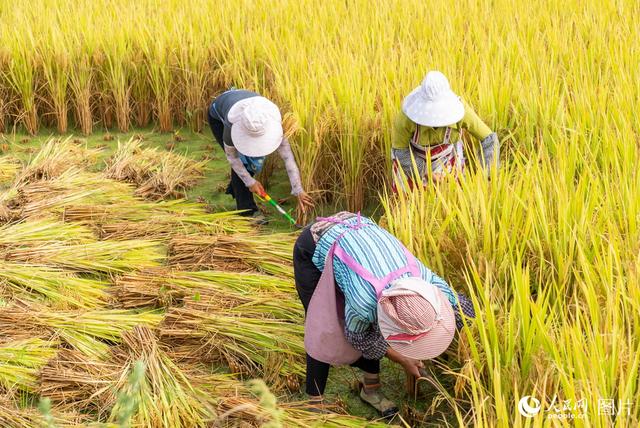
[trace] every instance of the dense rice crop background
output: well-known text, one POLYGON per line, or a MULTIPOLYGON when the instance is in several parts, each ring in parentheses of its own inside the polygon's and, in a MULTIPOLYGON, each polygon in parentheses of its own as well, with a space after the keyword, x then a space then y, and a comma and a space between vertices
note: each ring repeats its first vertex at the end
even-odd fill
POLYGON ((460 1, 456 2, 299 0, 281 1, 35 1, 25 2, 3 1, 0 11, 0 128, 7 132, 19 126, 32 133, 47 125, 63 131, 72 126, 85 134, 103 126, 123 130, 152 123, 165 132, 179 125, 202 129, 207 104, 215 94, 230 85, 255 89, 278 102, 286 116, 306 187, 357 210, 384 191, 392 122, 402 99, 430 68, 444 71, 455 90, 470 102, 503 142, 503 169, 489 182, 471 173, 460 187, 454 183, 401 197, 383 197, 386 224, 428 264, 459 288, 473 293, 479 308, 479 321, 458 343, 459 367, 450 367, 459 380, 452 394, 461 405, 457 419, 461 425, 539 426, 557 424, 637 426, 640 421, 638 398, 640 270, 640 177, 637 170, 640 85, 640 26, 636 23, 640 5, 637 1, 460 1), (539 416, 529 421, 517 412, 518 399, 526 394, 539 398, 545 410, 586 399, 587 418, 576 422, 539 416), (609 416, 598 407, 602 398, 626 405, 620 415, 609 416))

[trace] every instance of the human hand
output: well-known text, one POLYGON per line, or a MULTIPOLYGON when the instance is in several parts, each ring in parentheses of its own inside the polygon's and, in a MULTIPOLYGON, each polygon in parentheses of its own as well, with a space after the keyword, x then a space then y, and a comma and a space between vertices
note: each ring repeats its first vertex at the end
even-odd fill
POLYGON ((420 369, 424 369, 424 365, 421 360, 417 360, 410 358, 403 358, 399 363, 401 364, 407 374, 413 376, 417 378, 421 377, 420 369))
POLYGON ((309 210, 313 208, 315 204, 313 198, 310 196, 305 192, 302 192, 297 195, 298 201, 298 208, 301 213, 305 213, 309 210))
POLYGON ((251 192, 260 196, 264 196, 266 193, 262 185, 259 181, 255 181, 255 182, 251 187, 250 185, 249 189, 251 192))

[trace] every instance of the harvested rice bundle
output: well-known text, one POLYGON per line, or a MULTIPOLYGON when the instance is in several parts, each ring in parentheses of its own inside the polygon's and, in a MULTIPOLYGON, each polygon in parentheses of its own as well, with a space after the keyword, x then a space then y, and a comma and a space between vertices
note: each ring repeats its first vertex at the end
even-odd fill
POLYGON ((93 360, 77 350, 61 348, 56 356, 45 365, 40 372, 40 379, 37 390, 38 395, 49 398, 54 402, 61 405, 83 411, 96 409, 103 406, 94 398, 113 387, 120 376, 122 367, 110 361, 93 360))
POLYGON ((292 249, 295 235, 285 233, 262 236, 255 234, 214 235, 191 235, 174 237, 169 243, 169 264, 183 268, 199 269, 208 268, 218 270, 232 270, 237 271, 258 270, 269 274, 293 278, 292 263, 292 249))
POLYGON ((35 263, 50 264, 80 272, 117 273, 158 266, 165 257, 165 249, 158 243, 153 241, 135 240, 127 241, 97 241, 80 244, 65 245, 61 243, 45 243, 38 245, 0 248, 0 257, 7 261, 27 263, 35 263))
MULTIPOLYGON (((174 427, 178 428, 203 427, 210 426, 209 421, 213 419, 212 410, 206 404, 207 398, 204 393, 192 385, 189 374, 181 369, 166 353, 160 346, 154 334, 150 329, 143 327, 137 327, 123 335, 123 345, 118 348, 114 356, 114 361, 121 360, 125 362, 124 369, 115 388, 120 389, 126 385, 126 380, 129 370, 136 361, 142 361, 146 368, 144 378, 135 398, 138 403, 138 409, 132 419, 132 426, 150 428, 174 427)), ((118 402, 111 411, 110 422, 116 422, 116 416, 120 410, 118 402)))
POLYGON ((175 201, 147 202, 141 201, 97 206, 93 205, 76 205, 66 208, 63 216, 65 220, 79 222, 93 226, 103 239, 124 239, 147 238, 164 239, 181 234, 196 234, 247 233, 254 230, 250 219, 238 215, 234 212, 208 213, 204 205, 183 200, 175 201))
POLYGON ((79 170, 75 168, 71 168, 60 175, 50 180, 42 180, 29 183, 24 183, 0 193, 0 212, 5 211, 12 213, 11 217, 16 218, 38 217, 49 216, 53 213, 62 213, 65 206, 73 204, 102 204, 134 202, 133 191, 128 184, 106 179, 100 175, 79 170))
MULTIPOLYGON (((26 408, 19 406, 14 397, 9 394, 0 394, 0 427, 15 428, 25 428, 44 427, 49 426, 40 412, 34 408, 26 408)), ((69 427, 74 427, 76 428, 87 425, 82 424, 87 421, 87 416, 76 413, 61 412, 59 409, 52 409, 53 425, 60 428, 69 427)))
POLYGON ((129 310, 106 309, 86 311, 60 311, 52 312, 41 306, 21 304, 5 308, 0 312, 0 336, 31 331, 34 335, 45 334, 55 337, 88 356, 95 359, 102 359, 109 355, 110 344, 119 343, 124 332, 130 330, 137 325, 157 326, 162 319, 162 315, 156 311, 146 311, 142 312, 129 310))
POLYGON ((200 310, 223 311, 231 314, 236 313, 247 316, 266 317, 302 322, 303 310, 295 296, 295 290, 291 281, 267 275, 248 273, 234 273, 210 271, 193 272, 173 271, 164 268, 132 273, 119 277, 116 282, 116 294, 120 303, 126 308, 132 308, 150 306, 169 306, 182 304, 189 301, 189 307, 200 310))
POLYGON ((59 176, 71 168, 86 168, 95 164, 102 149, 89 149, 86 145, 82 146, 73 142, 71 136, 63 140, 54 138, 48 140, 44 143, 36 154, 27 164, 17 180, 20 184, 43 179, 50 179, 59 176))
POLYGON ((176 355, 187 358, 210 358, 226 362, 233 372, 263 377, 269 384, 279 388, 286 386, 293 390, 298 387, 298 377, 304 373, 303 365, 304 355, 302 323, 266 318, 253 318, 240 315, 225 315, 218 313, 193 309, 187 305, 183 308, 175 308, 168 311, 160 328, 162 341, 176 346, 176 355))
MULTIPOLYGON (((390 425, 384 421, 369 421, 365 419, 340 413, 321 414, 303 409, 308 403, 283 403, 279 405, 281 426, 304 428, 387 428, 398 425, 390 425)), ((221 397, 217 400, 218 404, 218 412, 221 416, 217 421, 217 426, 228 427, 261 427, 271 420, 273 411, 268 408, 257 399, 246 394, 226 397, 221 397)))
POLYGON ((195 185, 203 176, 206 161, 198 162, 176 153, 161 151, 156 148, 144 147, 140 140, 133 138, 123 144, 119 142, 117 151, 108 162, 104 172, 107 177, 134 183, 138 188, 135 194, 150 199, 161 199, 167 197, 181 197, 181 192, 195 185))
POLYGON ((308 427, 333 427, 338 428, 361 427, 389 427, 388 423, 371 421, 343 414, 343 410, 338 405, 332 410, 337 413, 329 414, 320 414, 306 410, 307 403, 301 402, 279 403, 273 395, 263 383, 259 381, 241 382, 232 376, 224 374, 210 374, 200 378, 200 387, 210 394, 212 401, 218 409, 218 417, 215 422, 215 426, 226 427, 234 427, 238 426, 257 427, 264 426, 276 418, 282 426, 308 427))
POLYGON ((0 186, 9 184, 13 182, 22 168, 22 165, 19 160, 11 156, 2 156, 0 159, 0 186))
POLYGON ((37 382, 37 375, 40 369, 52 358, 57 354, 57 343, 47 341, 37 338, 32 338, 7 342, 0 344, 0 386, 6 390, 11 390, 15 388, 23 391, 32 392, 35 390, 37 382))
POLYGON ((75 274, 55 267, 29 264, 10 263, 0 260, 0 286, 6 294, 18 297, 22 300, 40 302, 57 309, 85 309, 94 308, 102 305, 110 299, 107 291, 109 287, 109 283, 99 280, 79 277, 75 274))
POLYGON ((67 223, 62 222, 44 218, 46 219, 36 219, 32 221, 24 221, 16 223, 12 223, 0 226, 0 248, 7 247, 25 245, 30 245, 47 242, 51 243, 55 242, 58 243, 77 244, 95 241, 95 237, 92 231, 85 226, 67 223))

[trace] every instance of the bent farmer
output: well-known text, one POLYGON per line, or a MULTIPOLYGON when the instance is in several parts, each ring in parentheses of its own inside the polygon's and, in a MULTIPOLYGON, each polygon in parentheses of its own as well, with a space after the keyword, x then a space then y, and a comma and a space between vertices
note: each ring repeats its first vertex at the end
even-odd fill
POLYGON ((237 210, 245 210, 244 215, 259 217, 259 212, 252 193, 262 196, 265 192, 262 184, 253 177, 261 170, 266 156, 277 150, 283 160, 292 188, 292 194, 298 198, 298 206, 302 212, 313 206, 313 200, 305 192, 302 186, 299 171, 289 143, 283 133, 281 113, 274 103, 252 91, 232 89, 219 95, 212 103, 208 112, 208 119, 213 135, 224 151, 227 159, 231 166, 231 180, 226 190, 236 201, 237 210))
POLYGON ((395 119, 392 137, 392 160, 395 186, 403 186, 405 178, 401 174, 402 170, 411 189, 416 184, 427 184, 429 173, 435 183, 449 173, 459 177, 464 171, 465 160, 461 135, 463 128, 480 142, 478 156, 482 167, 488 177, 492 167, 498 167, 499 157, 499 142, 497 136, 478 116, 470 106, 452 91, 446 77, 440 71, 430 71, 419 86, 404 98, 401 111, 395 119))
POLYGON ((306 390, 313 409, 323 409, 323 395, 331 365, 349 364, 364 371, 360 392, 361 399, 373 406, 386 418, 398 412, 397 406, 382 394, 380 379, 380 360, 385 356, 403 366, 408 375, 419 376, 424 360, 435 358, 446 350, 452 341, 456 328, 462 328, 464 317, 474 318, 475 314, 470 300, 461 294, 456 294, 443 279, 433 273, 405 248, 399 240, 367 218, 348 212, 341 212, 331 217, 318 219, 302 231, 294 246, 293 257, 296 290, 305 309, 306 390))

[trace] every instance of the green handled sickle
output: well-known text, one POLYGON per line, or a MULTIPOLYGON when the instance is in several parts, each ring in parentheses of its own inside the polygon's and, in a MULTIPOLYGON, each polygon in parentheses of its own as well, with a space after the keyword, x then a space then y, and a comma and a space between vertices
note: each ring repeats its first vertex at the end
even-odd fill
POLYGON ((297 228, 302 228, 290 214, 286 211, 274 200, 270 196, 270 195, 264 192, 259 196, 272 206, 288 220, 293 225, 297 228))

